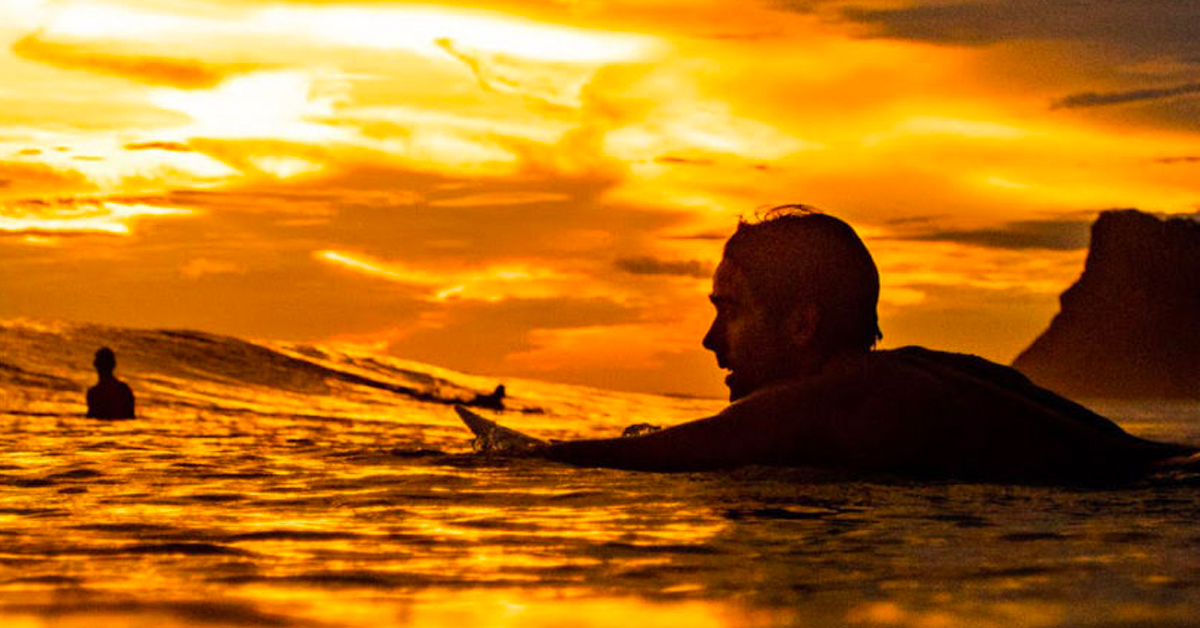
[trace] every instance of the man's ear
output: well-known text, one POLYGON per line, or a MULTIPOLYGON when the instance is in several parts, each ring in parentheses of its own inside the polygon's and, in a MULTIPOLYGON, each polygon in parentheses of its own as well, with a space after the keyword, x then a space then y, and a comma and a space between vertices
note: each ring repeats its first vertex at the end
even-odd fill
POLYGON ((792 311, 787 320, 787 329, 788 337, 795 348, 800 349, 806 348, 814 342, 820 318, 820 312, 814 303, 804 303, 796 306, 792 311))

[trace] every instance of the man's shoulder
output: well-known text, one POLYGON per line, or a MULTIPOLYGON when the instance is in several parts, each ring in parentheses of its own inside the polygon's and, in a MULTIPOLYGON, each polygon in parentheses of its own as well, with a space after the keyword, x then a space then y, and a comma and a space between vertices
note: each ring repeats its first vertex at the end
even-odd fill
POLYGON ((109 389, 126 390, 130 388, 128 384, 122 380, 113 378, 113 379, 102 380, 88 389, 97 391, 109 389))
POLYGON ((833 403, 842 409, 861 408, 876 412, 886 412, 889 408, 922 406, 930 408, 971 401, 984 404, 997 397, 1021 397, 1046 402, 1066 402, 1062 398, 1037 386, 1015 369, 991 361, 977 355, 935 350, 916 345, 847 356, 834 360, 814 376, 782 381, 747 397, 745 401, 761 399, 772 406, 799 404, 809 407, 811 402, 833 403))
POLYGON ((899 363, 943 374, 953 373, 979 379, 990 380, 1010 386, 1033 386, 1032 382, 1024 375, 1012 367, 1000 364, 974 354, 936 350, 918 346, 907 346, 894 349, 871 351, 871 361, 878 363, 899 363))
POLYGON ((992 366, 1007 369, 1011 368, 996 363, 974 354, 937 350, 915 345, 910 345, 891 349, 879 349, 871 351, 870 355, 876 358, 912 359, 968 363, 992 366))
POLYGON ((1080 404, 1038 385, 1013 367, 996 363, 976 355, 933 350, 914 346, 875 352, 877 360, 906 364, 912 372, 920 372, 939 382, 939 387, 954 394, 959 402, 968 402, 976 409, 985 409, 989 411, 1018 410, 1027 414, 1047 413, 1073 417, 1077 420, 1108 432, 1121 431, 1112 422, 1080 404))

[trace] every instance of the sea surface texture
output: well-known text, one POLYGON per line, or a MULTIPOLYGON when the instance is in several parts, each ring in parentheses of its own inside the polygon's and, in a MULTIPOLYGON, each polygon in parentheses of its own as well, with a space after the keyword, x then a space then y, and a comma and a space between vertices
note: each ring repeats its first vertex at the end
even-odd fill
MULTIPOLYGON (((1093 488, 913 482, 898 479, 852 480, 810 470, 753 468, 724 473, 654 474, 585 469, 476 455, 450 404, 471 399, 503 382, 335 348, 247 342, 195 332, 134 330, 64 323, 0 322, 0 626, 183 626, 379 627, 384 626, 687 626, 1195 626, 1200 607, 1200 476, 1175 471, 1123 487, 1093 488), (139 418, 128 422, 85 419, 84 390, 93 382, 92 353, 104 344, 116 350, 119 376, 137 393, 139 418)), ((716 412, 723 402, 602 391, 509 379, 505 413, 481 412, 530 434, 549 439, 614 436, 633 422, 668 425, 716 412)), ((1135 434, 1200 444, 1200 406, 1144 402, 1097 406, 1135 434)))

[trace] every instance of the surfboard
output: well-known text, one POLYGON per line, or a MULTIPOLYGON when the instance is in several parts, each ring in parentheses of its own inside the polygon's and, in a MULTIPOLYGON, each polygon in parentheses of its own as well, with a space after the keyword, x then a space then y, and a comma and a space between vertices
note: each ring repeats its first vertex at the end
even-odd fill
POLYGON ((454 409, 464 424, 475 436, 472 447, 479 453, 509 453, 527 450, 546 445, 545 441, 501 425, 476 413, 460 405, 455 405, 454 409))

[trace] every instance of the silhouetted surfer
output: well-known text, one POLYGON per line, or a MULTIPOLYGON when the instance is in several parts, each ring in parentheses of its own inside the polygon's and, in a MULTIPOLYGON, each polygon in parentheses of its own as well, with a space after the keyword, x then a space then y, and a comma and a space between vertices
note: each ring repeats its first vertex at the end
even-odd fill
POLYGON ((717 315, 702 343, 730 373, 726 379, 732 404, 716 416, 635 437, 564 442, 538 448, 540 455, 570 464, 649 470, 703 470, 755 464, 819 467, 920 476, 1008 480, 1104 480, 1131 476, 1166 458, 1194 453, 1193 448, 1152 442, 1132 436, 1107 419, 1036 385, 1013 369, 973 356, 912 347, 876 351, 879 275, 871 255, 849 224, 801 206, 784 206, 756 222, 742 222, 727 244, 713 280, 712 299, 717 315))
POLYGON ((120 419, 135 418, 135 403, 134 396, 129 386, 112 375, 116 365, 115 354, 109 347, 103 347, 96 352, 93 364, 97 372, 99 382, 87 390, 88 417, 103 419, 120 419))
POLYGON ((478 394, 467 404, 472 406, 486 408, 499 411, 506 409, 503 401, 506 395, 506 389, 504 384, 499 384, 491 394, 478 394))

